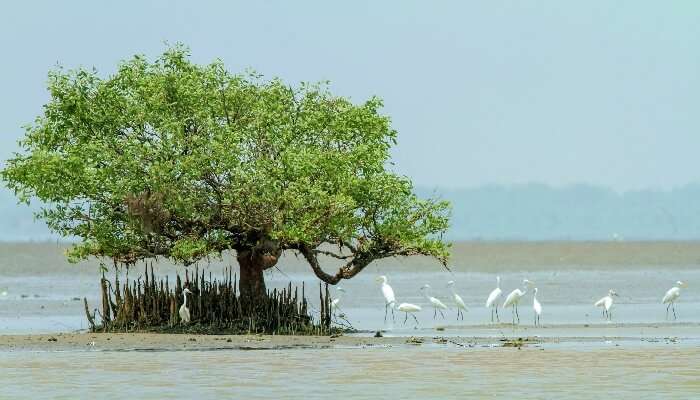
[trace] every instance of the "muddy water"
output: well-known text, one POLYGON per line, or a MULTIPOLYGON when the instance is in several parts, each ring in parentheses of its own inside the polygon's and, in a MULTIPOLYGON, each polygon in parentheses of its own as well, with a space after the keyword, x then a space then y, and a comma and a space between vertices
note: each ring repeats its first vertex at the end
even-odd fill
MULTIPOLYGON (((347 290, 340 303, 341 312, 352 326, 368 333, 383 329, 388 336, 472 336, 496 338, 525 336, 590 338, 585 340, 552 341, 520 350, 478 346, 468 348, 446 345, 244 351, 166 351, 162 352, 84 351, 0 351, 0 398, 78 398, 82 397, 195 398, 237 397, 252 398, 326 398, 330 396, 361 398, 501 398, 508 394, 526 398, 590 398, 596 395, 622 399, 653 398, 691 398, 700 396, 700 327, 700 244, 656 244, 635 247, 551 245, 543 249, 541 244, 468 245, 455 252, 468 254, 456 259, 450 272, 432 263, 390 261, 371 266, 358 277, 341 285, 347 290), (520 326, 490 324, 491 313, 482 304, 494 286, 499 275, 506 294, 527 278, 535 282, 543 309, 542 328, 532 328, 532 294, 525 295, 519 308, 520 326), (397 314, 385 323, 383 301, 375 276, 387 275, 399 302, 412 302, 426 307, 418 316, 419 326, 397 314), (450 305, 450 293, 445 286, 448 279, 456 281, 456 290, 470 307, 463 320, 457 321, 454 308, 436 318, 418 289, 427 282, 434 288, 432 294, 450 305), (668 321, 660 298, 678 279, 689 282, 676 308, 678 321, 668 321), (613 323, 607 323, 592 304, 611 288, 620 293, 613 310, 613 323)), ((67 266, 57 245, 0 245, 0 333, 66 332, 86 328, 81 297, 97 307, 99 275, 96 262, 67 266)), ((269 287, 283 287, 289 282, 317 289, 319 283, 301 262, 288 256, 278 270, 272 268, 266 276, 269 287)), ((216 275, 233 260, 227 259, 200 266, 216 275)), ((157 270, 172 277, 182 267, 159 265, 157 270)), ((501 322, 511 322, 511 310, 500 310, 501 322)), ((130 278, 138 277, 140 269, 130 270, 130 278)))
POLYGON ((609 398, 620 399, 693 398, 700 393, 700 348, 683 346, 649 347, 580 348, 472 349, 467 350, 440 346, 357 349, 182 352, 178 351, 153 353, 135 352, 0 353, 0 398, 153 398, 240 398, 253 399, 276 398, 353 398, 360 399, 399 398, 503 398, 510 395, 525 399, 548 399, 609 398))

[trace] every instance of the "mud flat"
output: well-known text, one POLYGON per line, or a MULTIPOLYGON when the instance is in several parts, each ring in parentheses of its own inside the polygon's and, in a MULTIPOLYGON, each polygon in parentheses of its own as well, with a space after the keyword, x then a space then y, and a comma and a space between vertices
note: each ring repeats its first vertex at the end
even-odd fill
POLYGON ((439 346, 465 348, 484 347, 551 347, 555 345, 566 348, 607 346, 611 344, 628 346, 659 344, 700 346, 700 325, 692 323, 682 324, 625 324, 565 325, 537 327, 514 327, 510 324, 459 326, 443 326, 436 329, 408 329, 382 332, 382 337, 375 337, 375 332, 365 332, 328 336, 246 335, 215 335, 136 333, 70 333, 15 335, 0 335, 0 351, 166 351, 243 350, 314 349, 420 346, 439 346))

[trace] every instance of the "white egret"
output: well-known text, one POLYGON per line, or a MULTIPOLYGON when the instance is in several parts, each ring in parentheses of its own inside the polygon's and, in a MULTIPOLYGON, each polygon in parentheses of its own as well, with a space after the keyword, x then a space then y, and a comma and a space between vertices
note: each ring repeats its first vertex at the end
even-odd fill
POLYGON ((468 309, 462 298, 455 292, 454 287, 455 282, 450 280, 447 284, 451 291, 452 292, 453 300, 457 309, 457 319, 459 319, 461 314, 462 320, 464 319, 464 311, 468 311, 468 309))
POLYGON ((438 310, 443 318, 445 318, 444 314, 441 310, 447 310, 448 307, 441 301, 438 299, 429 295, 429 290, 431 289, 430 285, 426 284, 420 288, 426 300, 430 303, 434 310, 434 318, 435 320, 438 310))
POLYGON ((179 315, 182 323, 186 324, 190 322, 190 312, 188 307, 187 306, 187 294, 192 294, 192 293, 188 288, 184 288, 183 291, 184 302, 182 306, 180 307, 179 311, 179 315))
POLYGON ((397 308, 397 310, 405 313, 405 315, 404 326, 406 322, 408 317, 409 312, 415 321, 418 327, 419 323, 416 316, 415 317, 415 313, 420 311, 423 309, 419 306, 414 304, 408 303, 401 303, 397 308))
POLYGON ((385 300, 385 317, 384 321, 386 322, 388 311, 390 307, 392 314, 392 320, 395 320, 394 312, 394 308, 396 303, 394 292, 390 285, 388 285, 386 276, 382 275, 377 278, 377 282, 381 282, 381 290, 385 300))
POLYGON ((518 288, 512 291, 506 298, 502 306, 504 309, 508 307, 512 307, 513 324, 516 324, 516 317, 519 324, 518 304, 521 299, 527 292, 528 286, 532 285, 532 282, 527 279, 524 279, 523 282, 525 289, 524 291, 518 288))
POLYGON ((494 310, 496 315, 496 320, 500 322, 498 314, 498 301, 502 295, 502 291, 500 287, 500 276, 497 276, 497 286, 489 295, 486 302, 486 307, 491 309, 491 322, 494 322, 494 310))
POLYGON ((535 315, 535 320, 534 325, 537 326, 540 324, 540 319, 542 311, 542 307, 540 303, 537 299, 536 297, 538 290, 538 288, 534 288, 533 301, 533 308, 535 315))
POLYGON ((342 295, 346 291, 341 287, 339 286, 335 289, 339 292, 338 297, 337 297, 331 300, 330 307, 332 311, 336 311, 339 307, 339 303, 341 299, 342 295))
POLYGON ((674 316, 674 320, 677 319, 675 308, 675 301, 679 298, 680 294, 680 289, 687 286, 683 281, 677 281, 675 286, 668 290, 664 296, 662 300, 662 304, 668 304, 666 311, 666 318, 668 321, 669 313, 669 308, 671 308, 674 316))
POLYGON ((609 322, 611 319, 611 309, 613 305, 613 296, 619 296, 614 290, 610 289, 607 296, 604 297, 593 304, 597 307, 602 307, 603 311, 603 315, 609 322))

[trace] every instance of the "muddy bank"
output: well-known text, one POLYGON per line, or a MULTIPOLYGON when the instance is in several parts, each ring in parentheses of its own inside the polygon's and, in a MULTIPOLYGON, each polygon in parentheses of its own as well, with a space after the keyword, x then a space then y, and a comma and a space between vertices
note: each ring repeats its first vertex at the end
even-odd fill
POLYGON ((634 346, 651 344, 688 345, 697 346, 700 342, 695 326, 694 332, 683 330, 659 330, 656 335, 639 335, 634 331, 620 330, 609 332, 595 330, 585 333, 564 329, 559 329, 543 335, 533 331, 523 330, 500 335, 483 331, 481 336, 467 336, 463 331, 456 335, 446 331, 416 331, 416 335, 393 335, 386 331, 381 338, 370 333, 323 336, 235 335, 207 335, 140 333, 68 333, 29 335, 0 335, 0 351, 157 351, 252 350, 297 349, 339 349, 376 347, 439 346, 464 348, 527 347, 541 347, 545 345, 562 344, 566 347, 616 345, 634 346))

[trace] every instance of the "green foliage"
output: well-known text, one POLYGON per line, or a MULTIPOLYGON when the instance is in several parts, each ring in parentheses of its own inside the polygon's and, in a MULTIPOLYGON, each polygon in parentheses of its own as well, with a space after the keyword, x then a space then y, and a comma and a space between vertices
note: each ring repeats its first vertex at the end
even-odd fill
POLYGON ((187 49, 175 45, 152 63, 140 55, 122 63, 114 75, 104 80, 94 71, 57 69, 49 74, 48 88, 52 97, 20 143, 23 151, 8 161, 2 177, 24 203, 35 197, 49 205, 39 214, 53 231, 83 239, 68 254, 72 260, 101 255, 126 263, 161 255, 186 264, 227 249, 246 250, 266 240, 281 250, 337 245, 341 250, 353 249, 354 256, 374 259, 398 255, 425 254, 446 262, 449 248, 441 239, 448 226, 449 206, 444 202, 416 198, 410 181, 387 170, 390 149, 397 139, 388 117, 381 114, 382 100, 373 97, 360 105, 331 94, 325 84, 304 84, 292 88, 278 79, 266 80, 255 74, 230 74, 219 61, 203 66, 190 63, 187 49))

